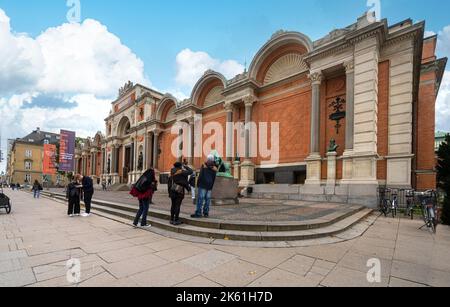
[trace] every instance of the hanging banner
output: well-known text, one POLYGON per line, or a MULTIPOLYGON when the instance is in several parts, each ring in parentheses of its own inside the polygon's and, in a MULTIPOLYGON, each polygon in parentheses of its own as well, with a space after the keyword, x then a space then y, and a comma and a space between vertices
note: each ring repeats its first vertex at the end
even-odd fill
POLYGON ((46 144, 44 146, 43 172, 44 175, 55 175, 57 170, 56 169, 56 145, 46 144))
POLYGON ((75 168, 74 166, 75 146, 76 133, 69 131, 61 130, 60 135, 60 143, 59 166, 59 171, 66 172, 73 172, 75 168))

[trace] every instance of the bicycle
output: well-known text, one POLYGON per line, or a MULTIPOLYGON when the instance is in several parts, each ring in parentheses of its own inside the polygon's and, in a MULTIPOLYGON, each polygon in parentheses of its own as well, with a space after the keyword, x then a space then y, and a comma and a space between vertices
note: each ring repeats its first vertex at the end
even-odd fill
POLYGON ((423 219, 425 223, 420 229, 426 227, 435 234, 437 231, 438 220, 437 213, 436 196, 436 191, 428 190, 429 191, 415 193, 418 195, 421 205, 423 219))
POLYGON ((391 203, 390 199, 385 195, 391 192, 391 190, 387 188, 380 188, 378 189, 379 199, 379 208, 381 212, 382 213, 383 213, 386 218, 388 214, 390 214, 392 206, 391 207, 391 203))
POLYGON ((414 203, 415 194, 414 196, 415 191, 413 190, 405 190, 406 204, 405 216, 408 216, 412 219, 410 220, 414 220, 414 216, 415 202, 414 203))
POLYGON ((393 219, 394 218, 397 216, 398 206, 398 190, 392 190, 392 199, 390 203, 391 203, 391 208, 390 210, 392 214, 393 219))

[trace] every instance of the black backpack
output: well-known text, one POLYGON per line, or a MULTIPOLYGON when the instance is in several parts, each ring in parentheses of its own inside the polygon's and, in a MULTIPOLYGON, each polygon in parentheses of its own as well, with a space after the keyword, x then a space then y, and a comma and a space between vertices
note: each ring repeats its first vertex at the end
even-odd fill
POLYGON ((144 193, 153 187, 153 181, 155 177, 155 173, 154 170, 150 169, 151 170, 147 170, 139 179, 134 186, 138 192, 144 193))

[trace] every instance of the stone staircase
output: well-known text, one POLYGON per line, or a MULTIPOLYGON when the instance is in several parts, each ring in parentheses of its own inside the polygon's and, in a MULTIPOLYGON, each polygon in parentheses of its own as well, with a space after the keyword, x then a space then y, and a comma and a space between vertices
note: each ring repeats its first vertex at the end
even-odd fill
MULTIPOLYGON (((374 210, 359 206, 352 206, 348 213, 337 213, 327 220, 288 221, 280 222, 265 222, 201 219, 193 219, 186 215, 179 215, 184 224, 180 226, 174 226, 169 223, 170 219, 169 212, 155 209, 149 209, 149 215, 150 221, 153 227, 167 232, 182 235, 189 237, 202 238, 213 240, 239 241, 256 242, 286 242, 308 240, 334 237, 345 232, 363 221, 371 215, 374 210)), ((131 205, 99 200, 94 199, 92 205, 93 213, 122 222, 129 223, 134 219, 137 209, 137 205, 131 205)), ((42 194, 46 197, 65 202, 64 194, 45 192, 42 194)))

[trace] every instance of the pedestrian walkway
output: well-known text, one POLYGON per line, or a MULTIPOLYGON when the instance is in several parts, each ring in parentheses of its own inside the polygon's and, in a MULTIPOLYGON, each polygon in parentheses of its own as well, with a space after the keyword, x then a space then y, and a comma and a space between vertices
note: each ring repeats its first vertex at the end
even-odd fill
POLYGON ((340 243, 306 247, 286 248, 253 248, 195 243, 172 239, 94 215, 88 218, 70 218, 66 216, 66 206, 48 199, 34 200, 30 193, 6 191, 13 201, 13 212, 10 216, 0 213, 0 286, 178 286, 195 287, 218 286, 274 286, 287 287, 310 286, 450 286, 450 227, 439 226, 437 236, 417 229, 421 226, 421 222, 404 219, 379 218, 360 238, 340 243), (81 278, 79 284, 68 284, 66 262, 72 257, 81 261, 81 278), (379 283, 368 283, 367 278, 367 262, 375 257, 381 262, 381 279, 379 283))

